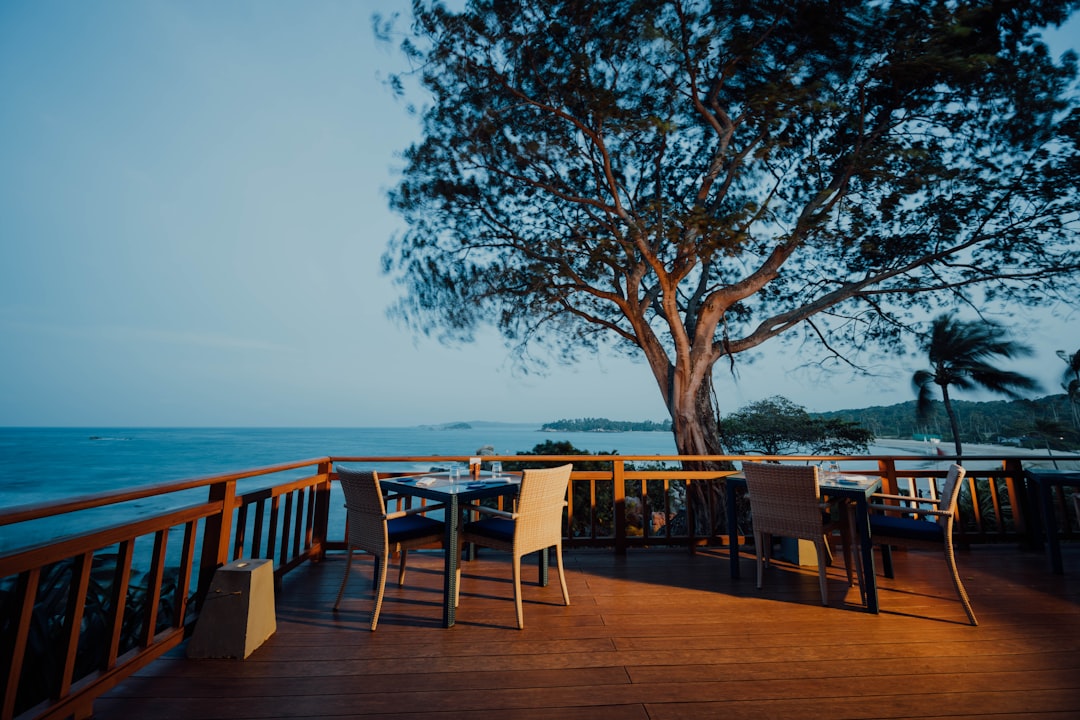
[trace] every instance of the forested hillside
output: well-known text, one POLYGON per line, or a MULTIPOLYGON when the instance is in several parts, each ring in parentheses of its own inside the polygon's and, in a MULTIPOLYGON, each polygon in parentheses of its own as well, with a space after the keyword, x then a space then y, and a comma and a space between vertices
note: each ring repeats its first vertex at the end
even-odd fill
POLYGON ((647 421, 616 421, 605 418, 582 418, 580 419, 564 419, 543 424, 541 429, 545 431, 613 432, 646 431, 656 431, 671 432, 672 428, 670 419, 661 422, 647 421))
MULTIPOLYGON (((1028 447, 1045 447, 1048 440, 1052 448, 1071 449, 1080 447, 1080 434, 1073 407, 1064 393, 1030 400, 976 402, 959 400, 952 400, 960 420, 962 442, 997 443, 1003 438, 1013 439, 1028 447)), ((939 435, 943 440, 952 440, 949 425, 942 403, 935 402, 934 414, 927 423, 919 423, 916 417, 914 400, 900 404, 813 414, 825 418, 837 418, 858 422, 879 437, 909 438, 917 434, 939 435)))

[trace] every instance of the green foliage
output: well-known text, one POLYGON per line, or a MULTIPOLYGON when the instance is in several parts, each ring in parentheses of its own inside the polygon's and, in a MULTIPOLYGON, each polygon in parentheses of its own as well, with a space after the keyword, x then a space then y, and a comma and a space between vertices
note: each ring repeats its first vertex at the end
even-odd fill
POLYGON ((854 421, 838 418, 813 417, 801 407, 780 395, 748 405, 721 420, 724 443, 736 454, 758 453, 768 455, 791 454, 817 454, 840 455, 865 453, 874 439, 874 434, 854 421))
MULTIPOLYGON (((638 480, 627 480, 625 489, 627 533, 632 536, 662 536, 670 523, 674 537, 684 537, 688 532, 686 517, 686 481, 672 481, 665 497, 663 481, 650 481, 644 484, 638 480)), ((594 493, 587 482, 573 483, 572 488, 573 515, 569 520, 570 537, 585 537, 591 534, 594 520, 599 538, 613 538, 615 533, 614 481, 609 480, 597 480, 594 493)), ((535 446, 531 451, 519 452, 517 456, 544 455, 592 455, 587 451, 580 450, 567 441, 546 441, 535 446)), ((574 471, 611 471, 611 461, 574 460, 574 471)), ((563 462, 523 461, 504 461, 504 469, 518 471, 528 468, 558 466, 563 462)), ((647 463, 640 465, 627 463, 628 469, 666 469, 664 463, 647 463)), ((598 457, 618 455, 616 451, 594 453, 598 457)))
POLYGON ((618 432, 641 431, 662 431, 671 432, 672 426, 670 419, 661 422, 647 421, 615 421, 604 418, 583 418, 574 420, 566 419, 546 423, 542 426, 543 430, 591 432, 618 432))
MULTIPOLYGON (((982 402, 954 400, 953 404, 959 423, 962 442, 997 443, 999 438, 1016 439, 1022 446, 1044 448, 1043 442, 1030 436, 1040 420, 1055 422, 1070 415, 1070 403, 1067 395, 1059 394, 1035 399, 1003 400, 982 402)), ((926 421, 917 420, 914 400, 887 406, 878 406, 814 414, 815 417, 836 418, 857 422, 871 430, 876 436, 908 439, 919 433, 928 431, 933 434, 950 437, 949 424, 941 401, 934 401, 926 421)), ((1080 446, 1075 430, 1070 429, 1064 434, 1066 447, 1076 448, 1080 446)))
MULTIPOLYGON (((538 444, 530 451, 519 451, 516 456, 559 455, 575 455, 588 456, 593 454, 588 451, 578 449, 568 441, 553 441, 549 440, 538 444)), ((548 467, 556 467, 566 463, 562 461, 540 462, 516 461, 507 461, 502 464, 506 471, 519 471, 527 468, 548 467)), ((609 470, 611 466, 610 462, 574 460, 574 470, 609 470)), ((618 455, 616 450, 608 452, 601 451, 594 454, 599 456, 611 456, 618 455)))
MULTIPOLYGON (((594 513, 600 537, 614 537, 614 481, 596 481, 595 497, 591 495, 589 483, 572 483, 573 514, 569 519, 570 537, 579 537, 591 533, 594 513)), ((548 441, 538 444, 530 451, 521 451, 516 454, 521 457, 543 455, 569 455, 588 456, 593 454, 577 448, 567 441, 548 441)), ((565 464, 564 460, 547 462, 522 460, 524 461, 504 461, 503 466, 506 471, 520 471, 528 468, 553 467, 565 464)), ((610 470, 612 463, 601 461, 573 460, 574 471, 610 470)), ((598 456, 616 456, 617 451, 595 453, 598 456)))

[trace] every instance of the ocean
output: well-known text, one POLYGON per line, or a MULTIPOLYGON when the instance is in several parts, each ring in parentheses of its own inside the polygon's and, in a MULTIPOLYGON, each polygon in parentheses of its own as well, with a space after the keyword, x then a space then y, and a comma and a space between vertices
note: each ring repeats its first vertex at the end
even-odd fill
MULTIPOLYGON (((489 446, 495 454, 516 455, 547 441, 568 442, 579 450, 634 455, 675 455, 674 437, 668 432, 546 432, 538 424, 470 422, 463 426, 439 426, 360 428, 0 428, 0 508, 53 501, 105 491, 213 475, 326 456, 470 456, 489 446)), ((125 515, 162 510, 165 505, 203 501, 205 489, 149 500, 100 511, 91 511, 20 527, 0 527, 0 553, 22 544, 28 536, 38 540, 60 536, 125 515)), ((241 492, 268 485, 264 477, 240 482, 241 492)), ((897 450, 871 446, 871 453, 896 454, 897 450)), ((427 466, 402 466, 397 469, 427 470, 427 466)))
POLYGON ((675 454, 673 435, 663 432, 592 433, 588 432, 544 432, 535 424, 476 423, 464 428, 413 427, 373 428, 0 428, 0 506, 7 507, 171 480, 212 475, 325 456, 362 456, 473 455, 488 445, 497 453, 511 455, 530 450, 544 441, 567 441, 580 450, 652 455, 675 454))
MULTIPOLYGON (((489 445, 496 454, 515 455, 547 441, 567 441, 580 450, 614 452, 623 455, 674 455, 674 440, 669 432, 545 432, 536 424, 472 422, 450 426, 325 428, 0 428, 0 508, 53 501, 111 490, 237 471, 326 456, 471 456, 489 445)), ((89 511, 75 519, 59 518, 22 528, 0 527, 0 553, 21 545, 26 536, 60 536, 106 519, 106 512, 89 511)), ((154 511, 162 508, 162 501, 147 500, 119 509, 125 514, 154 511)), ((205 489, 169 497, 169 503, 197 502, 205 498, 205 489)), ((266 478, 241 482, 241 491, 265 486, 266 478)), ((428 469, 403 465, 400 469, 428 469)), ((115 519, 115 510, 107 514, 115 519)))

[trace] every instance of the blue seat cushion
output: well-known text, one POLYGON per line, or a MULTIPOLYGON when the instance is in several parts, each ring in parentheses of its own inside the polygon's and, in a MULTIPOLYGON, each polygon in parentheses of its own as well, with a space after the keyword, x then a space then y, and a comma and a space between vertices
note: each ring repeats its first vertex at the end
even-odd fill
POLYGON ((440 521, 420 515, 412 515, 387 521, 388 536, 390 542, 400 542, 432 535, 442 534, 445 529, 444 523, 440 521))
POLYGON ((884 515, 871 515, 870 520, 871 537, 876 541, 891 538, 902 540, 909 540, 944 543, 944 531, 941 525, 935 522, 907 517, 900 517, 884 515))
POLYGON ((491 517, 468 523, 465 527, 465 532, 476 535, 508 543, 513 541, 515 521, 505 518, 491 517))

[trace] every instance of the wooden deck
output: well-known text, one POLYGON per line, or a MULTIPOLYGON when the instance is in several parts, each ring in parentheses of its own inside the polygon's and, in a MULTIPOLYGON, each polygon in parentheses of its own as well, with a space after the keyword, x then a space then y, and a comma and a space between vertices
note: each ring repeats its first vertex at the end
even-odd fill
POLYGON ((841 560, 830 572, 830 607, 821 607, 815 568, 795 568, 782 562, 767 571, 764 591, 755 590, 753 559, 744 552, 741 581, 729 579, 727 550, 638 550, 621 557, 607 551, 572 551, 566 556, 571 606, 562 606, 557 582, 537 587, 534 564, 525 569, 525 630, 516 630, 508 563, 496 552, 466 564, 456 627, 440 628, 441 557, 433 553, 412 553, 404 589, 390 583, 377 632, 369 632, 370 562, 355 563, 346 600, 337 616, 331 610, 344 565, 343 555, 289 574, 277 599, 277 633, 246 660, 187 660, 181 647, 120 685, 94 705, 96 719, 281 718, 445 718, 680 719, 996 717, 1074 720, 1080 716, 1080 546, 1065 546, 1065 576, 1050 575, 1044 555, 1002 546, 960 551, 958 561, 981 625, 969 627, 939 555, 895 552, 896 580, 879 578, 882 613, 874 617, 858 608, 858 591, 843 584, 841 560))

